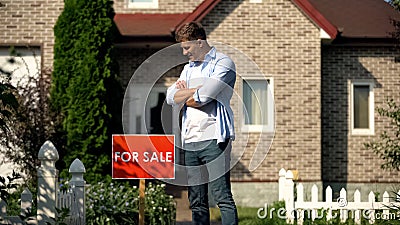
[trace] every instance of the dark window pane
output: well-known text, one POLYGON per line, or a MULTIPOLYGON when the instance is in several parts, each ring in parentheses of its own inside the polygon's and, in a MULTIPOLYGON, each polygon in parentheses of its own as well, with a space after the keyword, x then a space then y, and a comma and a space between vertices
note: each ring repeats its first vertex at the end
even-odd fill
POLYGON ((353 92, 354 98, 354 103, 353 107, 354 111, 354 128, 368 129, 369 127, 369 86, 367 85, 354 85, 354 94, 353 92))
POLYGON ((252 125, 267 125, 268 123, 267 98, 268 84, 266 80, 243 80, 243 94, 244 110, 245 124, 247 125, 251 124, 252 125))

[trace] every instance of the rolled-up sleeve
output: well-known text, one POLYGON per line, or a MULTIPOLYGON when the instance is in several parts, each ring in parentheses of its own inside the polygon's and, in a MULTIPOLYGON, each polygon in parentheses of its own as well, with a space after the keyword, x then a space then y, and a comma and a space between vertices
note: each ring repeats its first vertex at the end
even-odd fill
POLYGON ((215 67, 210 77, 204 81, 204 84, 194 93, 193 97, 196 102, 201 105, 204 105, 214 100, 219 93, 226 88, 232 88, 235 81, 236 77, 235 65, 231 59, 226 56, 215 63, 215 67))
MULTIPOLYGON (((175 100, 174 102, 174 97, 176 93, 179 89, 176 88, 176 81, 174 84, 170 86, 167 90, 167 94, 166 99, 167 104, 174 106, 178 105, 180 104, 176 104, 175 100)), ((182 71, 178 80, 185 80, 184 78, 184 74, 186 74, 187 68, 187 64, 182 71)))
POLYGON ((175 84, 175 83, 167 89, 167 94, 166 98, 167 104, 174 106, 177 105, 174 100, 175 93, 179 90, 177 88, 176 90, 175 84))

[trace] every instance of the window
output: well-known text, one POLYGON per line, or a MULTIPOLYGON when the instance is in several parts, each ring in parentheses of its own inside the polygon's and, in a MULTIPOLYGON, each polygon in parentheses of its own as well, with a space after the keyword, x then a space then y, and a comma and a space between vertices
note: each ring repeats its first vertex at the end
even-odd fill
POLYGON ((158 8, 158 0, 129 0, 129 4, 128 7, 131 8, 158 8))
POLYGON ((31 47, 13 47, 18 56, 10 56, 10 47, 0 47, 0 66, 3 70, 8 72, 12 72, 11 84, 18 87, 29 85, 35 85, 32 79, 29 78, 38 78, 40 74, 41 68, 40 69, 41 61, 41 51, 39 47, 29 46, 31 47), (7 62, 12 58, 14 59, 14 63, 7 62), (33 83, 28 83, 32 81, 33 83))
POLYGON ((243 117, 242 115, 243 120, 242 127, 244 131, 256 131, 254 132, 268 131, 272 132, 274 128, 274 106, 272 88, 272 80, 270 79, 257 78, 251 79, 247 78, 243 80, 242 92, 243 100, 243 117))
POLYGON ((365 82, 359 81, 357 82, 353 82, 351 86, 351 114, 352 134, 359 135, 374 135, 374 101, 373 82, 365 82))

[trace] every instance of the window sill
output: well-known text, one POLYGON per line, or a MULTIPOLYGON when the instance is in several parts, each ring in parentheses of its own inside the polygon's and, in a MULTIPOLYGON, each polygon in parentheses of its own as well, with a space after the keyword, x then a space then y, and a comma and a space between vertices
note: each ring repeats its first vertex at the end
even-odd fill
POLYGON ((273 127, 265 125, 242 125, 241 130, 242 133, 272 133, 274 132, 273 127))
POLYGON ((356 136, 368 136, 375 135, 374 130, 370 129, 354 129, 351 131, 351 135, 356 136))
POLYGON ((159 7, 158 8, 158 3, 129 3, 128 6, 128 8, 135 9, 158 9, 159 7))

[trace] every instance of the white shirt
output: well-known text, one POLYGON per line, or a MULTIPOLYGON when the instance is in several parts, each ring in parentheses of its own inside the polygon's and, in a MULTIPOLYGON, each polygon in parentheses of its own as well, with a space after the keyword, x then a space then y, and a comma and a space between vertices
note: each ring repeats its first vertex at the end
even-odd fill
MULTIPOLYGON (((217 139, 215 134, 216 124, 216 105, 215 100, 205 105, 200 108, 187 107, 186 112, 187 119, 186 128, 186 132, 183 138, 184 142, 187 143, 203 141, 208 140, 217 139)), ((201 63, 193 63, 188 70, 188 80, 187 82, 188 88, 195 88, 199 86, 204 84, 205 79, 201 72, 202 67, 201 63)))
MULTIPOLYGON (((201 65, 201 72, 205 78, 204 85, 196 91, 193 97, 197 104, 206 105, 212 101, 216 101, 216 129, 215 131, 218 143, 224 142, 228 139, 234 140, 235 136, 234 129, 234 121, 233 112, 230 106, 230 101, 232 97, 236 77, 235 64, 229 57, 221 53, 217 52, 214 46, 207 55, 206 53, 205 59, 201 65)), ((175 107, 180 105, 174 101, 175 94, 179 89, 176 88, 176 83, 175 83, 167 89, 167 103, 175 107)), ((190 107, 184 107, 183 109, 181 137, 183 138, 186 133, 187 121, 186 108, 190 107)), ((188 81, 188 71, 192 62, 187 63, 181 73, 179 80, 183 80, 188 81)))

